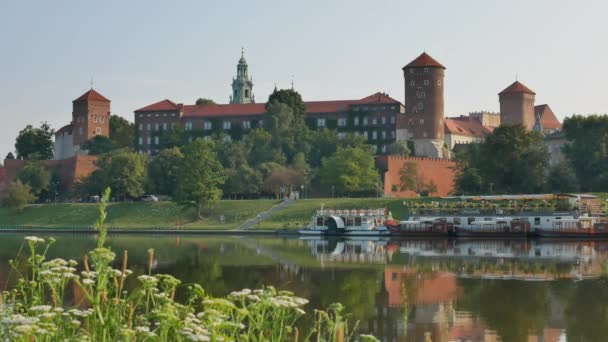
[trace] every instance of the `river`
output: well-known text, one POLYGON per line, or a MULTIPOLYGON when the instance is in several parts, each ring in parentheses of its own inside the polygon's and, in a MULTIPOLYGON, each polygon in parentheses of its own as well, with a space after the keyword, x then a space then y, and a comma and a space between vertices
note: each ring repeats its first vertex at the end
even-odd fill
MULTIPOLYGON (((608 282, 604 277, 604 266, 608 257, 608 241, 555 240, 409 239, 346 239, 328 240, 247 236, 169 236, 111 235, 107 242, 119 256, 124 249, 129 251, 130 267, 137 273, 145 272, 149 248, 155 249, 154 272, 172 274, 186 282, 198 282, 212 295, 224 295, 234 290, 272 285, 280 289, 287 289, 311 300, 306 309, 324 308, 335 302, 342 302, 352 314, 351 322, 359 321, 358 332, 374 334, 384 341, 606 341, 608 336, 608 282)), ((48 256, 82 260, 82 256, 95 245, 94 235, 59 235, 48 256)), ((1 234, 0 239, 0 290, 9 287, 15 277, 8 265, 8 260, 16 257, 21 249, 24 234, 1 234)))

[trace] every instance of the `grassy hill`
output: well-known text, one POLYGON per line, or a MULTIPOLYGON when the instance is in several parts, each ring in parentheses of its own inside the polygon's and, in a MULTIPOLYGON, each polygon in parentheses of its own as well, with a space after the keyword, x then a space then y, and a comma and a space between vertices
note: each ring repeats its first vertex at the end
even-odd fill
MULTIPOLYGON (((108 206, 106 223, 111 227, 132 228, 155 227, 175 228, 178 223, 183 228, 228 229, 234 229, 248 219, 256 216, 259 212, 267 210, 279 202, 271 200, 228 200, 219 202, 214 208, 203 211, 205 220, 195 220, 195 214, 193 210, 185 210, 172 202, 120 203, 113 203, 108 206), (225 217, 225 223, 220 225, 220 217, 223 213, 225 217)), ((27 206, 21 213, 5 208, 0 208, 0 226, 19 226, 62 227, 75 227, 92 226, 98 216, 98 204, 73 204, 44 204, 27 206)))

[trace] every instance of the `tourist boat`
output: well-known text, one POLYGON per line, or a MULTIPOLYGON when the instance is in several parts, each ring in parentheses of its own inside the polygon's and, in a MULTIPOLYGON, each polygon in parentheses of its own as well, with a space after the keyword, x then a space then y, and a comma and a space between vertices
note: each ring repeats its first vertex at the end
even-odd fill
POLYGON ((566 218, 562 218, 553 222, 553 226, 549 229, 545 228, 540 228, 535 231, 536 235, 543 237, 608 237, 608 221, 605 219, 594 217, 582 217, 573 219, 566 218))
POLYGON ((448 222, 445 218, 426 218, 421 220, 411 220, 401 221, 394 225, 389 224, 388 227, 392 235, 401 236, 446 236, 454 234, 454 228, 453 224, 448 222))
POLYGON ((367 236, 390 235, 389 231, 387 227, 387 223, 396 222, 392 220, 390 213, 385 208, 373 209, 341 209, 337 210, 320 208, 313 216, 309 228, 297 231, 303 235, 362 236, 367 236))

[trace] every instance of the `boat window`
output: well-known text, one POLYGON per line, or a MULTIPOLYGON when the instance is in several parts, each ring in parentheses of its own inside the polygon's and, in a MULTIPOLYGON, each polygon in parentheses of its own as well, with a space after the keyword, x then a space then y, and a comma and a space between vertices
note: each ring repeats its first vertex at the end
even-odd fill
POLYGON ((323 226, 323 218, 324 217, 321 216, 317 217, 317 226, 323 226))
POLYGON ((361 217, 355 217, 355 226, 360 226, 361 224, 361 217))
POLYGON ((346 217, 340 217, 342 221, 344 224, 345 225, 347 225, 347 221, 346 217))
POLYGON ((485 220, 483 221, 492 221, 492 218, 487 217, 483 219, 485 220))
POLYGON ((541 221, 540 217, 535 217, 534 220, 534 224, 536 225, 540 225, 541 221))
POLYGON ((541 256, 541 252, 540 248, 536 248, 535 252, 535 256, 541 256))
POLYGON ((461 222, 460 217, 454 217, 453 219, 453 223, 456 224, 460 224, 461 222))
POLYGON ((474 222, 475 220, 475 218, 469 217, 467 220, 468 224, 470 224, 474 222))
POLYGON ((558 220, 561 220, 561 217, 557 217, 554 219, 558 220))

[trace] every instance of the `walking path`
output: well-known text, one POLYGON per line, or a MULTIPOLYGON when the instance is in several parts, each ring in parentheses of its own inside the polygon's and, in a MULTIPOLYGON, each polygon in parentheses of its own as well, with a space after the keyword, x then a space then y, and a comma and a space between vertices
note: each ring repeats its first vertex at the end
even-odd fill
POLYGON ((235 230, 245 231, 250 229, 260 222, 267 218, 271 217, 273 214, 286 208, 294 201, 290 199, 288 199, 275 206, 264 212, 258 214, 257 216, 246 221, 241 225, 237 228, 235 230))

